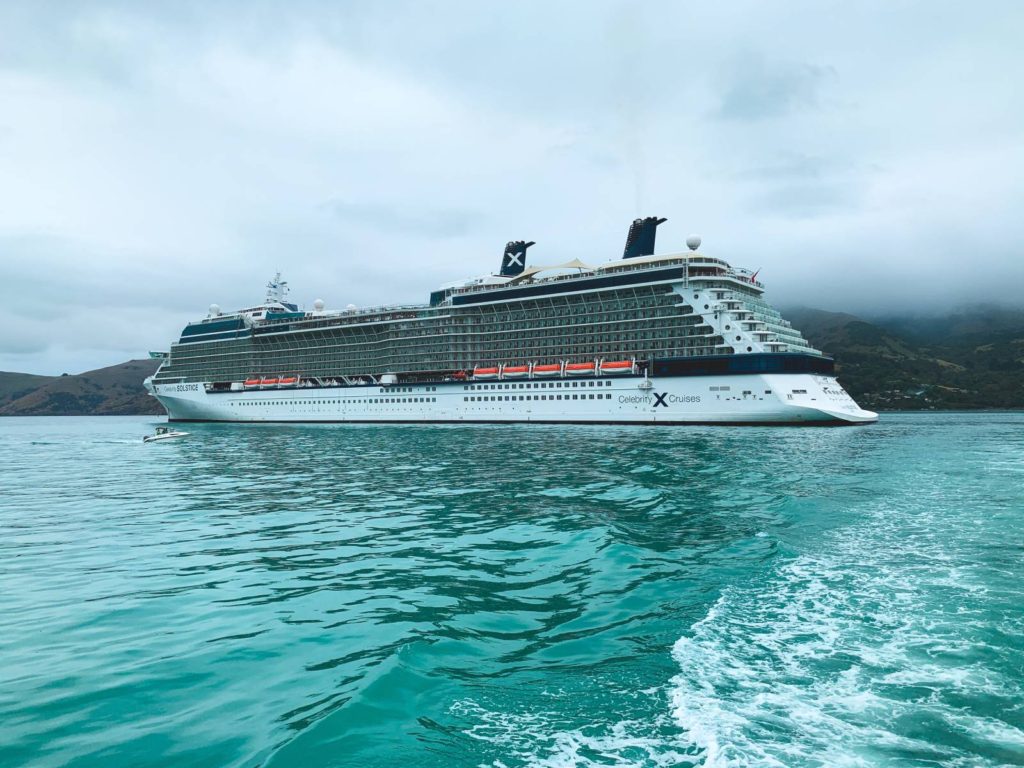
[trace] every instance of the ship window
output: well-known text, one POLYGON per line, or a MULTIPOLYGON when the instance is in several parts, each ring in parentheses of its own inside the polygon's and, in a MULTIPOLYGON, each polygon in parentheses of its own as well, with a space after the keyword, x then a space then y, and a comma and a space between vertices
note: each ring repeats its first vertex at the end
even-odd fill
POLYGON ((748 346, 747 348, 747 352, 751 352, 752 351, 752 347, 748 346))
POLYGON ((577 394, 573 394, 572 397, 573 400, 577 400, 578 399, 578 395, 577 394))
POLYGON ((768 395, 772 394, 772 391, 770 390, 766 390, 765 389, 764 394, 768 395))
POLYGON ((589 399, 594 399, 594 394, 592 393, 589 394, 589 399))

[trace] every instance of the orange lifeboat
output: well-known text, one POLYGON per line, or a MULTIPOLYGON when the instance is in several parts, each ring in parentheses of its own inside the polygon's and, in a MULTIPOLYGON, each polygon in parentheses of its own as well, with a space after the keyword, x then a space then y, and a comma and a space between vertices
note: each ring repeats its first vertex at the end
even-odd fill
POLYGON ((591 362, 585 363, 570 363, 565 365, 565 375, 584 375, 593 374, 596 368, 595 363, 591 362))
POLYGON ((634 362, 629 359, 624 361, 605 361, 601 363, 600 370, 602 374, 628 374, 633 372, 634 362))
POLYGON ((249 378, 244 381, 244 388, 254 388, 259 386, 261 382, 259 378, 249 378))
POLYGON ((280 377, 279 382, 280 386, 293 386, 297 385, 298 381, 298 376, 289 376, 287 377, 280 377))
POLYGON ((533 368, 533 372, 534 376, 546 377, 557 376, 561 373, 561 364, 546 364, 544 365, 535 365, 533 368))
POLYGON ((496 367, 478 367, 473 369, 473 379, 494 379, 498 377, 499 369, 496 367))
POLYGON ((279 381, 277 377, 266 377, 261 380, 261 386, 266 387, 274 387, 278 386, 279 381))
POLYGON ((521 378, 527 376, 529 372, 529 365, 521 365, 519 366, 506 366, 503 370, 503 376, 506 378, 521 378))

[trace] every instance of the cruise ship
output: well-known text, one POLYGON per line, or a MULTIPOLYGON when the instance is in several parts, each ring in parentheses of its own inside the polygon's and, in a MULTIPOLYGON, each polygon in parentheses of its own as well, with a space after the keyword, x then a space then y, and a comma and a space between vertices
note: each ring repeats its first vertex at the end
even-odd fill
POLYGON ((875 422, 878 415, 860 408, 836 380, 834 361, 815 348, 765 301, 758 274, 702 253, 700 239, 692 235, 680 251, 655 256, 656 231, 664 218, 646 217, 631 223, 622 259, 591 265, 577 259, 546 265, 527 264, 527 251, 535 243, 519 240, 506 244, 498 273, 441 286, 423 304, 330 310, 317 298, 308 311, 289 300, 288 287, 279 274, 268 285, 263 302, 229 313, 212 304, 206 317, 186 325, 145 387, 166 409, 171 421, 252 422, 347 422, 847 425, 875 422))

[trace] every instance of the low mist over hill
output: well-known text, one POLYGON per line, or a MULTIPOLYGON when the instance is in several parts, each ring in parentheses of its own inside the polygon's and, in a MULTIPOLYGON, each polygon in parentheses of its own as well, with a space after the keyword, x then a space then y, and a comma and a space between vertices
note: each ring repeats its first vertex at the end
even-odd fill
MULTIPOLYGON (((868 321, 853 315, 799 307, 782 313, 818 348, 836 359, 840 381, 861 405, 872 410, 933 409, 1024 408, 1024 311, 986 308, 955 312, 943 317, 897 317, 868 321)), ((0 415, 95 415, 164 414, 163 408, 144 389, 141 381, 155 371, 160 361, 143 359, 79 374, 54 377, 0 372, 0 415)))

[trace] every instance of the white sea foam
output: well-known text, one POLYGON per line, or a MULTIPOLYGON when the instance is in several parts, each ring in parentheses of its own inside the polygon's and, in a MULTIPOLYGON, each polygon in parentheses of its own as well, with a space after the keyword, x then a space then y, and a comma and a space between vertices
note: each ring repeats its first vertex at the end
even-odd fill
POLYGON ((587 728, 566 729, 556 726, 557 716, 540 713, 519 713, 489 710, 470 700, 463 700, 452 706, 452 713, 474 723, 463 733, 469 737, 492 745, 503 755, 489 764, 497 768, 523 764, 538 768, 584 768, 613 765, 622 768, 681 768, 698 765, 699 759, 681 733, 665 736, 662 729, 675 730, 668 721, 657 723, 641 720, 625 720, 613 723, 599 723, 587 728))
POLYGON ((945 698, 948 693, 984 693, 1013 699, 1021 694, 1020 681, 1008 681, 969 656, 978 645, 963 638, 962 604, 982 595, 969 567, 954 566, 939 537, 924 525, 911 539, 890 529, 885 509, 864 523, 841 531, 811 554, 799 556, 771 570, 762 582, 729 586, 709 611, 672 649, 680 668, 670 694, 673 718, 702 752, 703 766, 872 766, 894 762, 892 755, 913 752, 953 765, 994 765, 1001 761, 966 751, 954 731, 965 734, 982 749, 1014 750, 1024 744, 1024 733, 1009 723, 969 711, 945 698), (948 738, 922 738, 924 730, 900 728, 901 718, 925 717, 951 734, 948 738))

